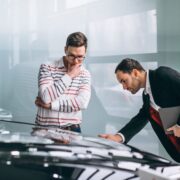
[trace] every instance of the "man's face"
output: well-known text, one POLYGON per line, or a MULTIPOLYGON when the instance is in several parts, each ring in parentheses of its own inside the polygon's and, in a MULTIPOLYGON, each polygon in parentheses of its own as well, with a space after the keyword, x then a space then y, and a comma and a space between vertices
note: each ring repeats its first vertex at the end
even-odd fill
POLYGON ((116 77, 119 83, 122 84, 123 88, 124 89, 129 91, 133 94, 134 94, 139 91, 140 87, 141 88, 140 84, 141 84, 140 80, 137 74, 134 70, 130 73, 132 74, 121 72, 123 71, 118 70, 116 74, 116 77))
POLYGON ((86 50, 85 46, 78 47, 68 46, 69 47, 65 47, 65 49, 66 59, 69 65, 74 65, 78 64, 80 65, 82 64, 85 57, 86 51, 86 50))

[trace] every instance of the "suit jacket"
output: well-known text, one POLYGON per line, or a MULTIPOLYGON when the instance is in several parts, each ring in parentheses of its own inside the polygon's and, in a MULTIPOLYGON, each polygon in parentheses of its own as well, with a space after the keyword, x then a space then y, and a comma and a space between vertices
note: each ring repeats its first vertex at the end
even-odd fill
MULTIPOLYGON (((170 68, 166 67, 159 67, 158 69, 149 71, 149 78, 152 94, 155 102, 158 106, 163 107, 167 107, 180 106, 180 73, 170 68)), ((130 122, 123 127, 119 132, 123 134, 125 137, 125 143, 126 143, 136 134, 149 122, 150 122, 152 127, 159 138, 161 142, 171 157, 175 160, 179 162, 180 162, 180 152, 178 152, 169 140, 166 135, 163 129, 158 126, 157 125, 151 118, 149 112, 150 103, 149 99, 149 95, 145 95, 143 92, 143 105, 138 114, 130 120, 130 122)), ((178 123, 180 126, 180 119, 179 117, 178 123)), ((179 144, 180 142, 180 138, 178 138, 179 144)))

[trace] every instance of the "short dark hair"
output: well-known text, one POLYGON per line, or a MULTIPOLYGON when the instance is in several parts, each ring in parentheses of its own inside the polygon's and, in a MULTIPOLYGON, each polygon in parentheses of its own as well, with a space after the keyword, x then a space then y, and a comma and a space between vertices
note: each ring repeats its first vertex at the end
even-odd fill
POLYGON ((88 41, 85 35, 81 32, 75 32, 71 34, 67 37, 66 46, 66 47, 70 46, 77 47, 85 46, 86 50, 87 48, 87 41, 88 41))
POLYGON ((140 71, 145 71, 145 70, 140 63, 136 60, 128 58, 124 59, 117 65, 117 66, 115 70, 115 72, 116 74, 118 70, 122 71, 122 72, 130 74, 134 68, 135 69, 136 69, 140 71))

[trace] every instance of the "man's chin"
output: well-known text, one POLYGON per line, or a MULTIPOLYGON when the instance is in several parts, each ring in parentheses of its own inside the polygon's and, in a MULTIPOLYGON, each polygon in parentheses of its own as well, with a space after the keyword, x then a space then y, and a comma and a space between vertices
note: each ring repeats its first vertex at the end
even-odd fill
POLYGON ((136 91, 131 91, 130 90, 131 94, 136 94, 138 92, 136 91))
POLYGON ((73 65, 77 65, 81 66, 83 64, 81 63, 74 63, 71 65, 75 66, 73 65))

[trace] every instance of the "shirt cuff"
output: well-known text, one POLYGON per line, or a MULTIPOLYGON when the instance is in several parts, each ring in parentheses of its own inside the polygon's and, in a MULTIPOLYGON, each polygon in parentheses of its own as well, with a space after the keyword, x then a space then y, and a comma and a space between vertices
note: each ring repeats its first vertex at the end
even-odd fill
POLYGON ((122 142, 120 143, 124 143, 125 142, 125 138, 123 134, 121 133, 116 133, 122 137, 122 142))

